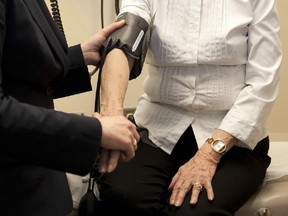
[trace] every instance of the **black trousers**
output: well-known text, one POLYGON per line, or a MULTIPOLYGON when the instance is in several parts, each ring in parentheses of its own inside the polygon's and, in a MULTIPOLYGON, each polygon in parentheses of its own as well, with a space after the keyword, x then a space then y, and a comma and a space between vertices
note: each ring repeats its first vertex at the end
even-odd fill
POLYGON ((232 216, 248 199, 260 186, 270 163, 270 157, 267 155, 269 147, 269 139, 268 137, 259 142, 257 146, 253 151, 245 148, 234 147, 222 157, 212 183, 214 191, 215 197, 213 201, 208 201, 205 189, 201 193, 198 202, 194 207, 189 204, 191 193, 187 195, 184 202, 181 207, 176 207, 170 206, 168 202, 169 196, 167 189, 172 178, 180 166, 191 158, 195 154, 198 149, 192 128, 190 126, 182 136, 175 147, 171 155, 169 155, 160 149, 147 144, 140 141, 135 158, 129 162, 120 164, 114 172, 104 175, 102 179, 98 182, 101 201, 97 211, 98 216, 105 215, 148 216, 194 216, 223 215, 232 216))

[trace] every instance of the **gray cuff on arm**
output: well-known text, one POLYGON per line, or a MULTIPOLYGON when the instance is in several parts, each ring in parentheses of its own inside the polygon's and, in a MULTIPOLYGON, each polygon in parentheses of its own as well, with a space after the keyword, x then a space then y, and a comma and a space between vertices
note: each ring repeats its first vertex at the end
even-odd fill
MULTIPOLYGON (((142 18, 132 13, 126 13, 122 14, 118 16, 117 21, 124 20, 126 21, 126 24, 121 28, 112 33, 107 39, 103 45, 103 53, 108 54, 113 48, 118 48, 122 50, 131 57, 135 58, 135 62, 130 75, 130 80, 135 78, 141 74, 141 72, 147 51, 148 44, 150 37, 150 31, 149 24, 142 18)), ((102 58, 106 58, 103 55, 102 58)))

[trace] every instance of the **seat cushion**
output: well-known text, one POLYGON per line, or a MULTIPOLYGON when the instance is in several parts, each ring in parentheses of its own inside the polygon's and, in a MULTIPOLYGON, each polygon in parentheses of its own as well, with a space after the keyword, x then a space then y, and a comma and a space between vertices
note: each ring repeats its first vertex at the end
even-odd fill
POLYGON ((269 154, 271 158, 271 163, 267 171, 265 178, 262 185, 256 193, 236 212, 235 216, 270 216, 282 216, 287 215, 288 209, 288 162, 287 158, 288 148, 288 142, 272 142, 270 146, 269 154))

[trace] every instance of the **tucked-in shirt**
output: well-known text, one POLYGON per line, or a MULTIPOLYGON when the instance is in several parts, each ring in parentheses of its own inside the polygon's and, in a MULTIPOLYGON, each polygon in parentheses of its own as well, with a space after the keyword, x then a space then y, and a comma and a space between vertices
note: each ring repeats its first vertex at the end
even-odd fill
POLYGON ((151 24, 151 37, 146 59, 148 74, 144 81, 144 93, 139 99, 135 114, 136 123, 141 127, 147 128, 149 132, 149 138, 158 146, 169 154, 187 127, 192 125, 199 148, 212 135, 215 130, 220 129, 236 137, 239 141, 236 145, 253 149, 259 141, 268 135, 266 121, 277 96, 279 81, 279 70, 282 56, 279 35, 280 28, 275 0, 143 0, 123 0, 121 13, 130 12, 139 15, 151 24))

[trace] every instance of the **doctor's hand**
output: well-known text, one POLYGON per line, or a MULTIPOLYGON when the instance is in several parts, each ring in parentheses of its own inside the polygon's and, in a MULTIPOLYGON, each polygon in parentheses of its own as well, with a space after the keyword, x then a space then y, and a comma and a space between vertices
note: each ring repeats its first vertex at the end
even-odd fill
POLYGON ((88 65, 92 65, 96 66, 100 60, 101 59, 100 50, 100 49, 102 45, 111 33, 125 25, 125 20, 120 20, 122 21, 115 22, 102 29, 86 41, 81 44, 81 48, 83 53, 84 60, 87 66, 88 65))
POLYGON ((99 162, 99 172, 103 173, 106 172, 110 172, 114 170, 119 162, 127 162, 135 156, 135 151, 137 148, 137 144, 140 138, 139 134, 136 130, 136 126, 133 123, 123 116, 119 115, 115 116, 100 116, 99 113, 94 113, 93 117, 98 118, 102 126, 102 135, 100 155, 99 162))

